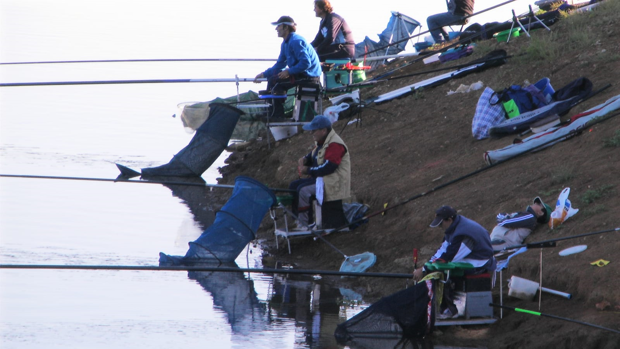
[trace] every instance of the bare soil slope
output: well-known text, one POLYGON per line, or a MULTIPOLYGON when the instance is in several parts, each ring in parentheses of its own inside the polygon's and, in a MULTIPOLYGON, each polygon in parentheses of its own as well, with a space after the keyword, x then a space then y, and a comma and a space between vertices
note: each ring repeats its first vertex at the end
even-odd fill
MULTIPOLYGON (((480 57, 493 49, 502 48, 512 55, 507 64, 377 106, 369 105, 362 113, 362 124, 345 126, 346 121, 338 121, 334 127, 348 145, 352 159, 353 188, 357 201, 370 205, 372 213, 383 209, 385 202, 390 206, 485 167, 483 152, 508 146, 520 135, 477 141, 471 135, 471 122, 481 90, 463 94, 446 95, 448 91, 480 81, 497 91, 507 86, 549 77, 555 90, 582 76, 592 80, 595 91, 609 83, 611 87, 573 108, 567 117, 589 109, 620 93, 620 12, 617 0, 608 0, 605 9, 565 19, 553 26, 551 33, 540 29, 532 33, 532 40, 522 35, 507 44, 491 40, 480 43, 475 55, 450 64, 459 65, 480 57)), ((536 195, 553 205, 563 187, 571 187, 570 200, 581 211, 555 230, 539 227, 526 241, 533 242, 620 227, 620 149, 619 145, 620 120, 620 115, 598 124, 571 139, 544 150, 516 158, 371 218, 368 223, 350 232, 329 235, 328 240, 350 255, 370 251, 376 254, 377 262, 369 272, 409 273, 413 270, 412 249, 419 248, 422 263, 432 255, 441 242, 443 232, 429 227, 436 208, 444 204, 452 205, 463 215, 479 222, 490 231, 494 226, 496 213, 523 210, 536 195), (605 146, 615 140, 615 146, 605 146)), ((541 311, 620 330, 619 232, 558 242, 558 247, 543 250, 543 285, 549 288, 573 293, 571 301, 543 293, 541 311), (558 254, 561 249, 585 243, 589 248, 582 253, 561 258, 558 254), (605 267, 590 266, 590 262, 603 258, 612 262, 605 267), (599 311, 596 304, 609 301, 609 307, 599 311)), ((490 327, 453 327, 434 334, 446 345, 485 345, 491 348, 618 348, 620 336, 578 324, 505 311, 503 319, 490 327)), ((303 133, 268 147, 264 139, 236 149, 223 169, 221 183, 232 184, 237 175, 251 176, 271 187, 287 188, 289 182, 297 178, 296 160, 311 149, 312 137, 303 133)), ((275 249, 271 220, 265 218, 259 235, 271 255, 264 258, 267 266, 275 260, 288 262, 302 268, 337 270, 343 261, 342 256, 320 241, 303 239, 293 243, 293 254, 289 255, 285 248, 275 249)), ((350 282, 350 287, 364 294, 367 301, 373 301, 403 288, 403 280, 368 278, 350 282)), ((539 253, 537 249, 514 258, 504 278, 515 275, 538 281, 539 253)), ((363 100, 439 74, 434 73, 389 81, 361 91, 363 100)), ((451 65, 428 65, 418 62, 401 69, 390 78, 451 65)), ((537 310, 538 304, 504 296, 507 305, 537 310)), ((394 62, 377 70, 374 75, 401 66, 413 59, 394 62)))

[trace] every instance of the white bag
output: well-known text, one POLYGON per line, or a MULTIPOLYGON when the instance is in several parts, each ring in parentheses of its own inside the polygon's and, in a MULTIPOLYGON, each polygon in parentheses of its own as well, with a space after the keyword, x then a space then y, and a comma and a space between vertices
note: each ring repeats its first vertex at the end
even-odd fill
POLYGON ((563 189, 558 198, 556 204, 555 210, 551 213, 549 223, 549 227, 552 229, 558 226, 575 214, 580 210, 576 209, 571 206, 571 202, 568 198, 570 191, 569 187, 563 189))
POLYGON ((336 121, 337 121, 339 116, 339 112, 346 110, 350 107, 350 105, 344 102, 337 105, 329 106, 331 107, 326 108, 323 114, 324 115, 330 120, 332 124, 336 121))

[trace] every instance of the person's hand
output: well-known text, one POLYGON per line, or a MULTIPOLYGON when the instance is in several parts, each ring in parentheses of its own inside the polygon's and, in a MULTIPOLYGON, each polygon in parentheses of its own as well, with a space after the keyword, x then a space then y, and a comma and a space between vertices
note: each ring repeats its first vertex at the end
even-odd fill
POLYGON ((302 158, 298 159, 298 167, 302 167, 304 166, 305 158, 306 157, 300 157, 302 158))
POLYGON ((495 217, 497 218, 497 222, 500 222, 504 220, 507 216, 508 215, 504 213, 500 213, 495 217))
POLYGON ((309 173, 309 167, 307 166, 301 166, 300 171, 301 174, 304 175, 308 175, 309 173))
POLYGON ((415 269, 413 273, 414 281, 418 282, 419 281, 424 277, 424 272, 422 266, 421 268, 415 269))
POLYGON ((255 78, 253 82, 255 83, 259 83, 262 82, 258 80, 265 77, 264 76, 263 73, 259 73, 255 78))
POLYGON ((284 70, 279 73, 278 74, 278 78, 281 79, 286 79, 290 77, 290 75, 288 71, 289 70, 284 70))

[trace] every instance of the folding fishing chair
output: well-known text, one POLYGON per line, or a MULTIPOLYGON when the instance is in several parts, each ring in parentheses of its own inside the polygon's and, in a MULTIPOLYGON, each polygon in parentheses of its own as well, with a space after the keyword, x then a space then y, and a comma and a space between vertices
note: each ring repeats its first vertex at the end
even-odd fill
MULTIPOLYGON (((531 31, 532 19, 533 18, 535 19, 534 23, 540 23, 543 27, 549 31, 552 30, 542 22, 534 13, 532 9, 531 5, 528 5, 529 9, 529 13, 525 16, 528 20, 527 28, 531 31)), ((508 35, 507 42, 509 42, 515 23, 517 23, 523 32, 529 37, 531 37, 529 33, 525 28, 515 13, 514 9, 512 9, 512 24, 508 35)))

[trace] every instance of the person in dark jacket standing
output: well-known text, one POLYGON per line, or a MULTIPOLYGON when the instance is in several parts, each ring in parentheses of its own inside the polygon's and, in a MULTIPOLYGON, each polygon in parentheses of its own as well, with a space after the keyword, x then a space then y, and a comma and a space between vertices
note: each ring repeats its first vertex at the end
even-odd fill
POLYGON ((505 248, 522 244, 525 238, 530 235, 533 230, 540 224, 548 224, 552 210, 550 206, 544 203, 540 197, 536 197, 533 201, 532 205, 528 206, 525 211, 510 213, 501 213, 497 215, 498 224, 494 228, 491 233, 491 243, 494 251, 500 251, 505 248))
POLYGON ((355 43, 352 32, 344 18, 334 12, 329 0, 318 0, 314 2, 314 11, 317 17, 321 18, 319 30, 315 38, 311 43, 319 56, 321 62, 325 62, 326 59, 351 59, 355 58, 355 43))
MULTIPOLYGON (((260 78, 268 78, 267 90, 276 95, 281 95, 286 94, 287 90, 297 85, 302 82, 309 82, 320 83, 320 77, 322 73, 319 58, 312 46, 303 37, 296 33, 296 24, 292 18, 288 16, 283 16, 271 24, 276 26, 278 37, 283 39, 279 56, 276 63, 272 67, 257 75, 254 82, 258 83, 260 78)), ((272 103, 271 118, 284 118, 284 98, 273 98, 272 103)))
POLYGON ((447 0, 448 12, 432 15, 427 18, 427 24, 435 43, 441 43, 449 40, 449 34, 442 28, 445 26, 463 23, 465 17, 473 15, 475 0, 447 0))
MULTIPOLYGON (((457 214, 456 210, 449 206, 443 206, 436 210, 436 215, 429 227, 440 227, 445 228, 443 243, 436 253, 431 257, 430 262, 454 262, 469 263, 473 265, 473 269, 464 271, 467 274, 475 274, 482 273, 486 271, 494 271, 496 267, 496 261, 493 255, 493 251, 489 234, 487 230, 476 222, 463 216, 457 214)), ((458 316, 458 312, 456 307, 452 301, 451 297, 448 297, 445 311, 438 315, 438 318, 453 318, 458 316)), ((414 271, 414 279, 417 281, 421 279, 426 271, 424 266, 414 271)))

